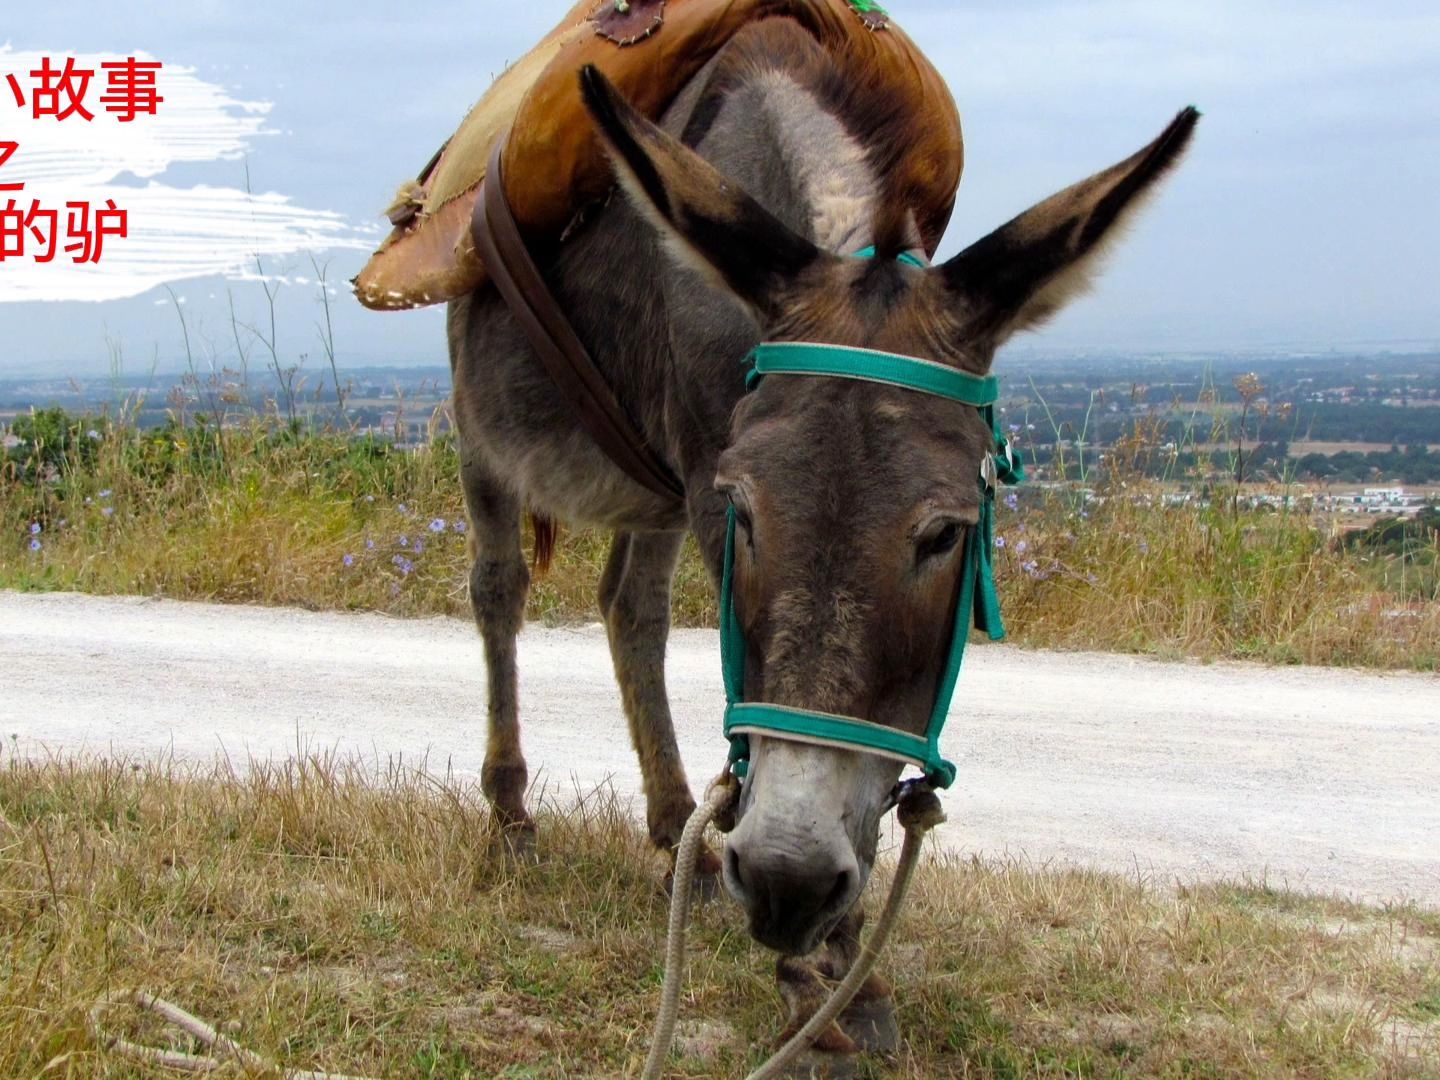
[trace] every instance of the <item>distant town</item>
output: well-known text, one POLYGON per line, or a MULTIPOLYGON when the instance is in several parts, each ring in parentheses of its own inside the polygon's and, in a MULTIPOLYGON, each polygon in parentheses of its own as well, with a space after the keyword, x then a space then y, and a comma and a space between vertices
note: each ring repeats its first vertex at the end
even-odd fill
MULTIPOLYGON (((1399 354, 1139 355, 1048 357, 1003 354, 995 368, 1002 378, 1001 424, 1025 456, 1034 480, 1089 490, 1118 466, 1160 480, 1176 501, 1204 501, 1216 482, 1238 483, 1254 505, 1308 510, 1354 519, 1377 515, 1412 516, 1440 498, 1440 355, 1440 351, 1399 354)), ((0 379, 0 425, 31 409, 58 407, 73 415, 120 417, 143 428, 200 422, 238 425, 267 415, 284 422, 333 426, 408 447, 450 431, 448 368, 386 368, 188 372, 180 375, 118 373, 107 379, 0 379)))

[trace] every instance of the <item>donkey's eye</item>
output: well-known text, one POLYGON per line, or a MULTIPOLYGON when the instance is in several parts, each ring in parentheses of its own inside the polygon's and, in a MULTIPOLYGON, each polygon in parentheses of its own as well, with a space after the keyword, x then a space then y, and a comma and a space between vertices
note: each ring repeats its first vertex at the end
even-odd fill
POLYGON ((957 521, 951 521, 942 524, 923 535, 917 540, 917 549, 916 554, 917 564, 948 554, 956 547, 962 535, 963 525, 957 521))

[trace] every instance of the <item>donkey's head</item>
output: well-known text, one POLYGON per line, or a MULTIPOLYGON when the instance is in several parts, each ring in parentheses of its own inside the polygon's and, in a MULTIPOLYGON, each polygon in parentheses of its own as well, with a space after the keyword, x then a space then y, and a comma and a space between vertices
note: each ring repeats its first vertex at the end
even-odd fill
MULTIPOLYGON (((747 648, 745 699, 864 719, 919 734, 925 731, 951 644, 965 536, 979 521, 981 460, 993 450, 991 433, 975 408, 942 398, 863 381, 786 375, 769 377, 739 404, 713 483, 736 512, 734 600, 747 648)), ((1199 117, 1192 108, 1181 113, 1156 141, 1126 160, 1048 199, 936 268, 924 269, 895 261, 913 240, 908 215, 878 209, 874 260, 830 254, 793 232, 705 161, 635 112, 597 72, 586 69, 585 94, 628 195, 657 228, 673 255, 749 306, 766 341, 819 342, 906 354, 984 375, 998 347, 1019 330, 1038 325, 1085 288, 1100 256, 1160 178, 1178 162, 1199 117)), ((902 767, 872 754, 754 736, 738 824, 726 843, 725 881, 748 910, 754 938, 785 953, 813 949, 856 902, 874 862, 880 818, 902 767)))

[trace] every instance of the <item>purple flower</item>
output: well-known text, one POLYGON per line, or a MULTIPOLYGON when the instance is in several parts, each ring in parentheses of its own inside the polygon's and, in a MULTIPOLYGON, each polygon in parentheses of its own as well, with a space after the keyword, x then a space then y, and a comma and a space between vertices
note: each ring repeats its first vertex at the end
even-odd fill
POLYGON ((1022 540, 1015 545, 1016 554, 1023 555, 1028 551, 1028 541, 1022 540))
POLYGON ((407 535, 401 535, 398 539, 399 546, 408 547, 410 543, 410 541, 407 535))
POLYGON ((1002 536, 997 536, 994 540, 994 546, 998 549, 1004 549, 1006 546, 1006 539, 1002 536))
POLYGON ((1005 506, 1011 510, 1017 510, 1019 501, 1017 493, 1011 492, 1005 496, 1004 501, 1005 506))
POLYGON ((417 555, 422 554, 425 549, 424 541, 418 539, 413 543, 412 550, 417 555))
POLYGON ((457 533, 464 534, 467 530, 467 525, 465 521, 461 520, 458 520, 453 523, 453 530, 457 533))
POLYGON ((42 526, 37 522, 32 522, 29 527, 29 531, 32 536, 40 534, 42 530, 42 526))
POLYGON ((100 431, 93 429, 87 430, 87 437, 92 440, 99 440, 101 437, 100 431))
POLYGON ((355 560, 353 554, 348 553, 343 556, 342 563, 347 568, 353 567, 355 560))
POLYGON ((436 518, 430 522, 429 528, 432 533, 442 533, 446 530, 447 524, 443 518, 436 518))
POLYGON ((29 549, 33 552, 37 552, 41 550, 43 545, 38 538, 32 538, 29 543, 29 549))
POLYGON ((1018 433, 1021 429, 1021 425, 1017 423, 1011 423, 1009 426, 1009 431, 1012 433, 1018 433))
POLYGON ((111 517, 113 515, 114 511, 113 507, 107 507, 102 508, 102 515, 107 518, 111 517))
POLYGON ((1042 576, 1039 571, 1039 563, 1033 559, 1022 564, 1022 570, 1028 575, 1033 578, 1038 578, 1042 576))
POLYGON ((373 539, 369 539, 367 538, 365 542, 365 546, 367 550, 373 550, 375 546, 375 543, 373 539))
POLYGON ((373 494, 367 494, 364 498, 365 503, 374 503, 374 498, 373 494))
POLYGON ((99 492, 98 495, 99 498, 104 499, 109 498, 112 494, 112 489, 106 489, 99 492))
POLYGON ((404 575, 410 574, 414 568, 413 562, 409 559, 401 555, 397 555, 392 558, 392 562, 400 571, 404 575))
POLYGON ((398 512, 402 514, 407 514, 408 510, 407 506, 404 502, 398 505, 398 512))

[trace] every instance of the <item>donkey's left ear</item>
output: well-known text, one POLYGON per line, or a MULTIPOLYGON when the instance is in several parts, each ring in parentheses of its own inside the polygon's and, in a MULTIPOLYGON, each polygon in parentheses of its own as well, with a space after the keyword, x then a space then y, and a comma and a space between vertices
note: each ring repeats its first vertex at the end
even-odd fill
POLYGON ((1088 288, 1106 251, 1164 176, 1181 160, 1201 114, 1192 107, 1183 110, 1155 141, 1130 158, 1043 201, 961 252, 942 268, 949 286, 959 296, 964 334, 971 343, 997 346, 1016 332, 1039 325, 1088 288))
POLYGON ((822 256, 816 245, 791 230, 705 160, 637 112, 595 67, 588 65, 581 72, 582 93, 628 197, 657 228, 663 241, 680 263, 700 271, 756 309, 762 318, 772 314, 787 284, 822 256))

